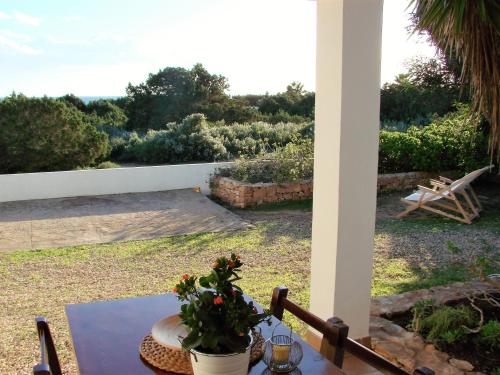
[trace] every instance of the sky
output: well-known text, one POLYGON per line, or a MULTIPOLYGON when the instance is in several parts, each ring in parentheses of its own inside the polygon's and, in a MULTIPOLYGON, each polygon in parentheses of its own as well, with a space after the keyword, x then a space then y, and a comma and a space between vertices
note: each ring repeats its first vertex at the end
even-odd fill
MULTIPOLYGON (((0 0, 0 96, 8 95, 14 91, 30 96, 58 96, 70 93, 80 96, 122 96, 129 82, 137 84, 145 80, 148 74, 169 66, 191 67, 196 63, 202 63, 210 73, 222 74, 228 78, 232 95, 252 93, 282 92, 291 81, 300 81, 307 90, 315 90, 315 48, 316 2, 308 0, 96 0, 77 1, 57 0, 0 0)), ((435 49, 422 38, 408 36, 409 15, 407 9, 407 0, 385 0, 384 9, 381 82, 388 82, 405 70, 405 61, 414 56, 434 57, 435 49)))

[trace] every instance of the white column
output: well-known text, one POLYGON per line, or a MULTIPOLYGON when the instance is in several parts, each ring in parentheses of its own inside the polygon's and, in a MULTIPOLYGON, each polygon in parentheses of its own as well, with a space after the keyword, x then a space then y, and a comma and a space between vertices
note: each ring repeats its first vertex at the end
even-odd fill
POLYGON ((317 26, 317 65, 313 218, 311 276, 311 311, 324 319, 337 316, 350 326, 349 336, 358 339, 368 336, 372 264, 376 201, 379 117, 382 14, 383 0, 317 0, 318 11, 317 26))

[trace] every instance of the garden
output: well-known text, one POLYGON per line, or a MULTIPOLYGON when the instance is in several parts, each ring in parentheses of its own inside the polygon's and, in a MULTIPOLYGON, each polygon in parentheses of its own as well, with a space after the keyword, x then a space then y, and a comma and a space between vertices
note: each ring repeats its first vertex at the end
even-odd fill
MULTIPOLYGON (((234 212, 253 224, 253 228, 244 230, 180 236, 150 240, 16 252, 0 254, 0 285, 3 291, 0 295, 0 327, 3 333, 0 342, 0 373, 13 374, 29 372, 37 359, 37 344, 34 317, 42 314, 49 319, 64 372, 74 373, 76 367, 64 309, 65 304, 168 293, 175 286, 181 274, 203 274, 214 259, 232 252, 238 253, 245 264, 243 270, 245 276, 239 285, 265 307, 269 304, 271 290, 277 285, 287 285, 290 290, 290 298, 303 306, 308 307, 310 264, 311 225, 311 200, 264 205, 234 212)), ((500 202, 496 186, 484 183, 477 190, 484 201, 485 211, 480 220, 469 226, 444 219, 424 215, 405 221, 394 219, 394 214, 401 209, 398 199, 402 193, 396 192, 381 194, 378 203, 372 293, 373 297, 393 295, 419 289, 469 280, 472 276, 464 263, 454 263, 457 257, 463 261, 479 254, 497 254, 500 246, 500 202), (448 241, 463 249, 462 254, 452 254, 447 247, 448 241)), ((304 333, 304 327, 288 317, 284 320, 300 333, 304 333)), ((485 315, 484 330, 495 324, 486 322, 492 318, 485 315)))

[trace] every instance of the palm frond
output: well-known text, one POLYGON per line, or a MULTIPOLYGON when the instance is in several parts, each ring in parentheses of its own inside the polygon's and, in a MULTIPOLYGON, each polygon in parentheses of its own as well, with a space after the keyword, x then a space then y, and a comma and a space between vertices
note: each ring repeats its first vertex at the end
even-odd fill
POLYGON ((490 144, 490 152, 500 160, 500 1, 496 0, 410 0, 410 6, 414 6, 413 13, 415 21, 415 31, 427 32, 435 45, 445 54, 455 54, 462 64, 461 81, 470 85, 473 101, 473 108, 484 115, 491 125, 490 144))

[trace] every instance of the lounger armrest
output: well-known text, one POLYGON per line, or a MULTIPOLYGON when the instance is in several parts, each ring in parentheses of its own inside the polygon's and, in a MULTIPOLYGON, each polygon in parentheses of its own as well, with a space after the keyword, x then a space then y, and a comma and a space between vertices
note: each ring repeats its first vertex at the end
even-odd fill
POLYGON ((421 185, 418 185, 418 189, 424 192, 430 193, 436 195, 444 196, 443 193, 450 190, 450 188, 449 186, 445 186, 445 187, 439 190, 435 190, 421 185))
POLYGON ((451 184, 454 181, 450 179, 442 176, 439 176, 439 179, 443 182, 451 184))
POLYGON ((435 187, 446 188, 448 187, 448 185, 440 181, 439 181, 432 179, 431 178, 430 183, 431 185, 435 187))

